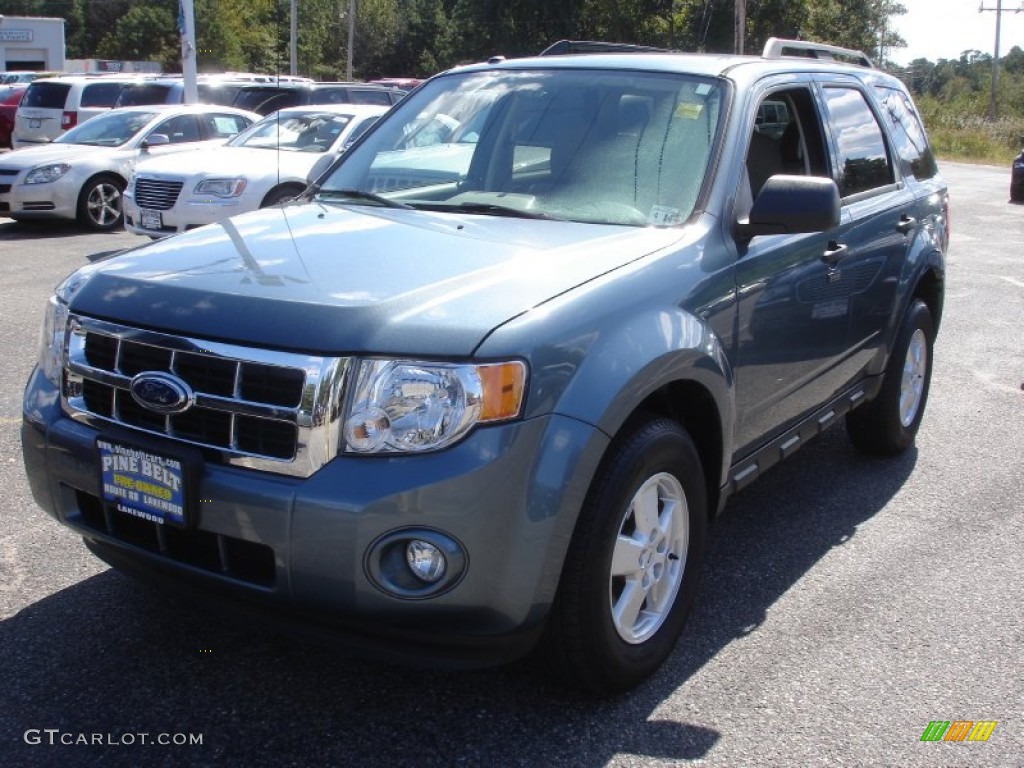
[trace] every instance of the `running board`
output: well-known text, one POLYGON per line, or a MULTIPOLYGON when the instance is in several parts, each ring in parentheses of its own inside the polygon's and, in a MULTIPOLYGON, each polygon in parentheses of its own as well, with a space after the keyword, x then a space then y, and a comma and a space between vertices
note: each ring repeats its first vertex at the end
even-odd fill
POLYGON ((722 495, 723 499, 747 486, 772 466, 789 457, 810 440, 830 427, 853 408, 873 398, 881 387, 883 376, 875 376, 863 381, 831 401, 824 407, 799 422, 793 427, 732 467, 729 474, 729 480, 722 495))

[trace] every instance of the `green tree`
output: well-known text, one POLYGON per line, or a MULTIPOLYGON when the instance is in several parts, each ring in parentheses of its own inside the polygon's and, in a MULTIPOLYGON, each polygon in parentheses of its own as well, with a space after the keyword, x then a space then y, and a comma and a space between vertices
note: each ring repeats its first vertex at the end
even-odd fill
POLYGON ((101 58, 138 61, 157 60, 167 71, 176 69, 180 60, 180 44, 175 17, 167 8, 148 4, 141 4, 131 7, 114 25, 113 30, 102 39, 97 47, 97 55, 101 58))

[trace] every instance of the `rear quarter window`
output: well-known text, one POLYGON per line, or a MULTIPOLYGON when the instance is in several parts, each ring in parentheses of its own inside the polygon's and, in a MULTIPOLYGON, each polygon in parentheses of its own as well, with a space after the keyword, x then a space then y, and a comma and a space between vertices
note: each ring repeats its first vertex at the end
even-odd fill
POLYGON ((878 85, 876 93, 882 105, 884 116, 888 121, 891 134, 904 176, 910 176, 922 180, 934 177, 938 172, 936 161, 927 140, 924 128, 915 108, 907 95, 897 89, 878 85))
POLYGON ((28 87, 21 106, 63 110, 70 88, 70 84, 60 83, 33 83, 28 87))
POLYGON ((112 107, 123 87, 122 83, 99 82, 85 85, 83 88, 80 104, 80 108, 112 107))

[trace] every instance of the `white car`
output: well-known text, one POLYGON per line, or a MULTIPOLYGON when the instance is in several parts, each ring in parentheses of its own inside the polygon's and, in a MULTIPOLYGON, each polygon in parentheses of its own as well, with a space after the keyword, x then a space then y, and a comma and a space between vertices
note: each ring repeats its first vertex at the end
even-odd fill
POLYGON ((296 196, 350 144, 390 108, 382 105, 332 104, 288 108, 269 115, 221 147, 190 153, 187 157, 155 158, 139 163, 125 195, 125 227, 132 232, 158 238, 215 222, 234 215, 273 205, 296 196))
POLYGON ((21 221, 53 218, 76 219, 84 226, 97 230, 111 230, 122 224, 122 195, 137 159, 180 152, 204 145, 217 146, 259 119, 259 115, 235 108, 212 105, 154 105, 111 110, 92 118, 45 145, 21 149, 0 155, 0 215, 21 221))

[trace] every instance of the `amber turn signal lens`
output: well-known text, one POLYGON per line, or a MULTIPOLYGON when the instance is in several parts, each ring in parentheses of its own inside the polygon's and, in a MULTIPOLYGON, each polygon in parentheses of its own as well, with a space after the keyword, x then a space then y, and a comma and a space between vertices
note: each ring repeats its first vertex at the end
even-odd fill
POLYGON ((526 368, 522 362, 511 362, 506 363, 477 366, 483 389, 483 402, 480 417, 480 422, 496 421, 514 418, 519 415, 525 392, 526 368))

